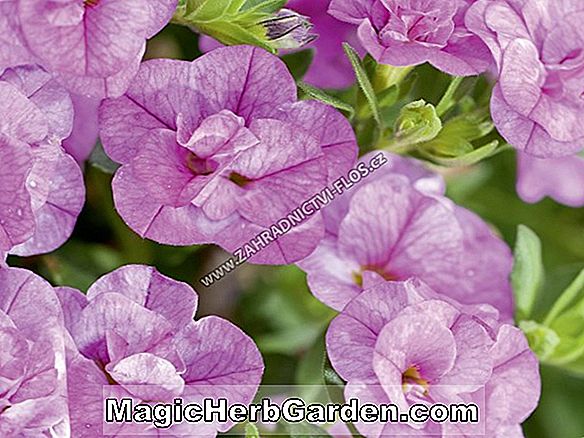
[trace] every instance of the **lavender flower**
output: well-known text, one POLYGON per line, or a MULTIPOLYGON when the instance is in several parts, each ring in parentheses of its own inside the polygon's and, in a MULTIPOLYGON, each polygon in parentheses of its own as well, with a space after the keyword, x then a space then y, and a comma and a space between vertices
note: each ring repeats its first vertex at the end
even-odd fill
POLYGON ((444 182, 414 161, 387 154, 389 164, 376 173, 373 178, 334 202, 324 210, 327 234, 315 252, 298 265, 307 272, 309 286, 314 295, 326 304, 339 310, 366 288, 386 280, 406 280, 412 277, 418 277, 443 294, 466 303, 490 303, 499 309, 508 319, 512 316, 512 295, 508 277, 512 267, 512 257, 509 249, 478 216, 454 204, 444 197, 444 182))
POLYGON ((580 122, 584 116, 584 103, 582 96, 584 89, 584 52, 582 48, 584 33, 581 23, 584 16, 584 5, 578 0, 541 1, 521 0, 480 0, 469 9, 466 19, 467 26, 488 45, 496 61, 499 79, 494 91, 491 106, 492 117, 498 129, 510 144, 528 154, 542 158, 549 158, 573 155, 584 148, 584 127, 580 122))
MULTIPOLYGON (((104 393, 117 398, 130 398, 138 403, 152 401, 172 403, 175 397, 183 398, 185 404, 199 402, 201 397, 212 398, 226 397, 232 403, 251 403, 260 382, 263 371, 263 363, 260 354, 252 340, 238 328, 226 320, 212 316, 193 321, 197 305, 197 294, 187 285, 165 277, 150 267, 134 265, 121 268, 103 277, 91 286, 86 296, 74 289, 62 288, 57 291, 65 314, 66 326, 71 336, 67 351, 68 389, 72 436, 84 438, 102 436, 104 393)), ((226 432, 233 425, 225 424, 178 424, 167 430, 171 435, 174 430, 179 435, 213 436, 219 431, 226 432)), ((116 433, 155 436, 160 432, 151 425, 126 423, 120 425, 116 433)))
POLYGON ((358 398, 362 403, 397 404, 404 413, 413 403, 442 404, 474 403, 480 407, 480 424, 427 423, 423 424, 389 423, 356 423, 360 433, 369 437, 408 435, 412 436, 473 436, 477 435, 515 437, 523 437, 520 425, 536 407, 540 393, 540 379, 537 359, 530 349, 522 332, 513 326, 499 322, 498 312, 488 305, 474 306, 463 306, 454 301, 442 298, 417 279, 404 282, 386 282, 364 292, 349 303, 337 318, 331 322, 327 335, 327 348, 333 367, 348 383, 345 390, 345 398, 358 398))
POLYGON ((409 66, 429 62, 437 68, 453 75, 463 76, 479 74, 487 70, 493 60, 485 44, 467 29, 464 22, 465 13, 474 0, 332 0, 329 11, 335 18, 359 26, 359 38, 365 49, 380 63, 398 66, 409 66))
POLYGON ((8 45, 0 49, 0 68, 15 66, 23 63, 38 64, 58 78, 61 83, 74 93, 99 98, 122 95, 136 72, 145 49, 145 40, 156 34, 172 18, 178 0, 122 0, 114 2, 101 0, 65 0, 48 2, 44 0, 7 0, 2 2, 3 13, 8 14, 0 20, 0 30, 3 35, 10 35, 8 45))
POLYGON ((0 202, 4 205, 0 213, 0 254, 10 253, 25 256, 49 252, 60 246, 70 235, 84 201, 84 186, 80 169, 73 159, 62 150, 61 141, 70 134, 73 115, 71 100, 67 92, 43 70, 33 65, 4 70, 0 75, 0 152, 0 173, 2 180, 0 187, 0 202))
POLYGON ((30 272, 19 268, 0 269, 0 374, 0 435, 4 437, 69 436, 69 419, 67 406, 63 320, 58 300, 54 290, 48 283, 30 272))
MULTIPOLYGON (((106 151, 112 159, 123 164, 112 182, 117 210, 129 226, 140 235, 165 244, 186 245, 211 242, 233 251, 319 192, 328 182, 349 170, 356 159, 357 147, 352 129, 346 119, 334 109, 315 101, 297 101, 295 84, 285 65, 277 58, 260 49, 244 46, 218 49, 190 63, 180 61, 160 60, 145 62, 125 97, 105 102, 101 108, 101 137, 106 151)), ((299 260, 313 251, 323 232, 321 219, 317 216, 263 250, 252 260, 258 263, 281 264, 299 260)))

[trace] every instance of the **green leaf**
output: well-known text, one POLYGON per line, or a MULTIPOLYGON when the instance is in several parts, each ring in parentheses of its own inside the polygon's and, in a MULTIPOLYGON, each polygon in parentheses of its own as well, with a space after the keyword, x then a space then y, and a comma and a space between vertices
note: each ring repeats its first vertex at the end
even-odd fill
POLYGON ((256 45, 274 53, 275 53, 275 49, 271 47, 269 43, 263 38, 261 25, 254 28, 244 28, 241 24, 224 21, 214 23, 209 23, 202 25, 198 25, 197 29, 201 32, 211 36, 226 45, 237 45, 241 44, 256 45))
POLYGON ((302 353, 302 356, 297 364, 295 376, 295 384, 299 386, 299 396, 308 403, 324 403, 328 402, 328 394, 324 382, 322 372, 322 366, 325 355, 325 342, 323 333, 309 350, 302 353))
POLYGON ((515 261, 511 277, 516 306, 516 321, 527 320, 532 314, 533 308, 542 284, 544 276, 544 270, 542 260, 542 251, 540 239, 531 229, 523 225, 519 225, 517 233, 517 237, 514 254, 515 261))
POLYGON ((259 432, 257 428, 254 424, 250 423, 246 423, 245 426, 245 438, 260 438, 260 436, 259 432))
POLYGON ((560 343, 550 358, 546 362, 578 374, 584 374, 584 272, 583 270, 558 299, 545 319, 545 323, 549 325, 560 337, 560 343))
POLYGON ((259 46, 273 53, 277 51, 275 45, 268 40, 265 27, 261 23, 270 17, 283 6, 284 0, 267 0, 251 4, 242 0, 191 0, 184 6, 179 6, 173 18, 174 23, 195 28, 200 33, 208 35, 226 45, 238 45, 243 44, 259 46))
POLYGON ((399 88, 398 100, 406 98, 412 91, 417 84, 420 75, 415 71, 405 77, 400 83, 399 88))
MULTIPOLYGON (((328 355, 325 355, 325 359, 323 363, 323 378, 326 386, 330 401, 336 404, 345 404, 344 390, 346 383, 336 372, 333 368, 328 355)), ((354 424, 349 422, 346 425, 350 432, 352 437, 357 438, 361 437, 354 424)))
POLYGON ((323 377, 327 385, 332 385, 337 386, 344 387, 345 383, 344 382, 332 367, 330 363, 326 363, 324 368, 323 371, 323 377))
POLYGON ((431 159, 435 158, 440 160, 442 158, 446 160, 453 159, 467 155, 475 151, 472 143, 463 139, 459 139, 455 142, 449 140, 439 135, 439 136, 430 142, 419 146, 419 149, 423 150, 425 155, 431 159))
POLYGON ((224 18, 233 0, 207 0, 192 12, 187 14, 184 18, 187 20, 192 21, 197 23, 218 21, 224 18))
POLYGON ((124 262, 121 255, 113 249, 105 245, 70 240, 67 244, 50 254, 43 257, 49 267, 49 277, 56 285, 64 285, 74 287, 80 290, 85 291, 101 276, 121 266, 124 262))
POLYGON ((480 110, 460 115, 450 119, 445 123, 442 131, 439 136, 447 141, 455 141, 458 139, 463 139, 467 141, 473 141, 481 138, 491 133, 494 128, 494 124, 490 118, 487 108, 481 108, 480 110))
POLYGON ((345 383, 332 367, 330 360, 326 354, 323 362, 322 369, 323 379, 327 389, 331 402, 340 404, 344 403, 344 391, 345 383))
POLYGON ((554 349, 553 353, 550 357, 546 357, 546 363, 561 367, 568 367, 584 358, 584 336, 574 338, 570 337, 559 337, 560 344, 554 349))
POLYGON ((584 378, 584 332, 581 336, 575 337, 562 337, 560 334, 561 343, 557 348, 554 355, 547 360, 545 363, 556 366, 564 370, 578 375, 584 378))
POLYGON ((577 302, 580 301, 584 302, 584 269, 564 292, 556 302, 546 317, 544 323, 547 325, 552 325, 559 316, 559 315, 577 302))
POLYGON ((314 56, 314 49, 306 49, 281 56, 281 58, 285 63, 296 81, 301 80, 306 74, 312 63, 314 56))
POLYGON ((313 323, 306 323, 302 325, 296 325, 284 328, 274 333, 264 335, 257 338, 256 342, 258 346, 263 353, 272 353, 289 354, 295 351, 300 351, 311 346, 322 332, 324 328, 323 324, 313 323))
POLYGON ((495 130, 487 107, 482 107, 454 117, 445 122, 441 131, 434 139, 418 147, 423 156, 438 163, 451 167, 471 165, 491 156, 498 151, 499 141, 492 141, 480 147, 475 147, 472 142, 484 138, 495 130))
MULTIPOLYGON (((185 14, 188 14, 187 15, 192 13, 204 5, 204 3, 211 1, 209 0, 185 0, 184 2, 185 10, 185 14)), ((182 6, 183 3, 182 0, 179 6, 182 6)))
POLYGON ((384 124, 381 115, 378 101, 371 82, 368 76, 364 66, 358 54, 352 46, 347 43, 343 43, 344 50, 355 72, 357 79, 357 81, 369 105, 374 118, 380 128, 383 128, 384 124))
POLYGON ((228 15, 229 14, 235 14, 241 11, 244 6, 246 2, 246 0, 231 0, 231 1, 227 10, 228 15))
POLYGON ((399 88, 399 87, 406 77, 410 74, 414 67, 410 66, 406 67, 397 67, 383 64, 379 64, 373 60, 375 67, 369 77, 373 78, 372 82, 374 89, 378 93, 395 86, 399 88))
POLYGON ((295 378, 295 383, 298 385, 323 385, 324 381, 321 371, 322 364, 324 359, 325 347, 324 336, 319 338, 309 350, 304 353, 297 366, 295 378))
POLYGON ((302 82, 297 85, 302 91, 310 97, 333 107, 346 112, 351 118, 354 113, 354 109, 347 103, 333 96, 327 94, 321 90, 310 85, 302 82))
POLYGON ((247 12, 251 12, 255 13, 260 12, 271 14, 277 12, 285 6, 288 0, 248 0, 245 4, 241 10, 247 12))
MULTIPOLYGON (((370 80, 372 85, 374 85, 373 81, 378 65, 377 61, 368 53, 367 53, 362 60, 361 63, 367 76, 370 80)), ((356 59, 360 59, 358 55, 356 59)), ((376 92, 375 86, 373 88, 376 92)))

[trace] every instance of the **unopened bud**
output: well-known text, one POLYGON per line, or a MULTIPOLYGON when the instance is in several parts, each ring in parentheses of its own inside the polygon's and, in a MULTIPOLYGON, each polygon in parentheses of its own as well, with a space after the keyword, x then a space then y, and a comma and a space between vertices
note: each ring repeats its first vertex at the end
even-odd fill
POLYGON ((309 33, 314 27, 308 17, 301 15, 294 11, 287 9, 283 9, 272 18, 260 22, 260 24, 266 28, 266 35, 272 46, 278 49, 296 49, 309 44, 319 37, 317 34, 309 33))
POLYGON ((409 104, 403 107, 397 120, 395 126, 395 135, 398 139, 412 143, 417 143, 430 141, 438 135, 442 128, 442 124, 440 119, 436 113, 435 107, 421 100, 409 104))

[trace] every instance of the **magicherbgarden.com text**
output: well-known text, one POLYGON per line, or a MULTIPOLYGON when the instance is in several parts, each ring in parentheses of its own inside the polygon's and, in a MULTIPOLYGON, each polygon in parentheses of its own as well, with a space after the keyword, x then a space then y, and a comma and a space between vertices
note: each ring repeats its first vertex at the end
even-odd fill
POLYGON ((388 423, 416 423, 421 424, 431 421, 437 423, 479 423, 480 417, 479 407, 475 404, 413 404, 404 412, 395 404, 381 404, 363 403, 354 398, 343 404, 335 403, 326 404, 314 403, 309 404, 297 397, 290 397, 278 404, 267 398, 256 404, 229 403, 225 398, 214 399, 208 398, 196 403, 187 403, 181 399, 175 399, 173 403, 148 404, 144 403, 136 404, 129 398, 116 399, 108 397, 105 401, 105 424, 126 423, 148 423, 158 428, 164 429, 182 423, 210 424, 223 423, 241 423, 245 422, 270 424, 282 421, 289 423, 305 422, 315 424, 326 424, 338 421, 354 423, 358 422, 373 423, 377 422, 388 423))

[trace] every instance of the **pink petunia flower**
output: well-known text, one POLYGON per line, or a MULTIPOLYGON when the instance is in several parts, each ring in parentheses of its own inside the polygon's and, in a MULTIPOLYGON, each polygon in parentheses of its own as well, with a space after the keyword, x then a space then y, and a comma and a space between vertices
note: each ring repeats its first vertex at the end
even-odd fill
POLYGON ((464 22, 465 13, 474 0, 331 0, 329 13, 340 20, 359 26, 358 34, 363 47, 380 63, 398 66, 418 65, 427 62, 439 69, 453 75, 464 76, 480 74, 487 70, 492 62, 492 58, 485 44, 467 29, 464 22))
POLYGON ((12 268, 2 268, 0 272, 0 353, 0 437, 69 436, 69 421, 66 394, 65 351, 63 321, 60 305, 54 290, 48 283, 29 271, 12 268))
POLYGON ((332 365, 342 378, 348 382, 345 391, 345 399, 358 398, 362 403, 395 404, 404 412, 413 404, 444 404, 475 403, 480 409, 478 424, 444 423, 356 423, 360 433, 368 437, 393 436, 497 436, 513 438, 523 436, 520 425, 537 406, 540 393, 540 380, 537 357, 529 348, 525 337, 518 328, 500 322, 497 311, 488 305, 463 306, 450 299, 444 299, 418 280, 403 282, 386 282, 364 292, 349 303, 337 318, 333 320, 327 333, 327 348, 332 365))
POLYGON ((584 117, 584 103, 582 96, 584 89, 584 31, 581 25, 584 14, 584 4, 578 0, 537 1, 523 0, 479 0, 469 10, 466 17, 467 26, 488 45, 496 61, 499 79, 494 91, 491 106, 492 117, 499 131, 511 145, 530 155, 542 158, 549 158, 573 155, 584 148, 584 128, 581 121, 584 117))
POLYGON ((498 238, 480 218, 473 213, 455 205, 444 196, 444 181, 438 176, 428 171, 415 161, 387 154, 389 164, 376 172, 374 176, 324 209, 326 235, 315 252, 298 264, 308 275, 308 284, 313 294, 324 303, 339 310, 366 288, 385 280, 406 280, 412 277, 419 277, 438 292, 467 304, 488 303, 496 307, 509 319, 512 315, 512 296, 509 277, 512 267, 512 255, 506 244, 498 238))
POLYGON ((7 45, 0 49, 0 68, 24 64, 38 64, 51 73, 73 93, 100 98, 122 95, 137 71, 145 49, 145 41, 163 28, 169 21, 176 8, 177 0, 58 0, 54 1, 38 0, 4 0, 0 6, 7 17, 0 18, 0 30, 3 35, 9 35, 7 45))
POLYGON ((70 134, 73 116, 71 100, 68 93, 43 70, 35 66, 23 66, 5 70, 0 75, 0 156, 0 179, 0 202, 3 206, 0 210, 0 254, 7 253, 25 256, 49 252, 60 246, 70 235, 83 205, 85 192, 81 173, 77 163, 61 148, 61 141, 70 134))
MULTIPOLYGON (((359 45, 354 27, 348 24, 340 22, 329 15, 327 11, 330 0, 291 0, 285 6, 309 18, 313 28, 310 33, 318 34, 318 38, 306 47, 315 49, 314 60, 303 80, 308 83, 321 88, 344 88, 352 85, 355 80, 354 72, 342 48, 342 42, 348 41, 355 46, 359 45)), ((206 53, 222 45, 206 35, 201 35, 199 43, 201 49, 206 53)))
MULTIPOLYGON (((100 110, 101 136, 105 150, 112 159, 122 164, 113 181, 114 198, 117 210, 129 226, 141 236, 166 244, 187 245, 198 243, 215 243, 233 251, 291 212, 324 188, 328 182, 349 170, 356 160, 357 146, 351 126, 339 112, 316 101, 297 101, 296 86, 284 63, 261 49, 245 46, 220 48, 194 61, 153 60, 145 63, 127 93, 119 99, 105 101, 100 110)), ((281 264, 299 260, 314 250, 323 233, 320 217, 315 216, 259 253, 253 260, 258 263, 281 264)))
POLYGON ((547 196, 562 204, 576 208, 584 206, 584 157, 577 155, 552 159, 541 159, 519 152, 518 161, 518 173, 517 190, 520 196, 525 202, 534 203, 538 202, 547 196))
MULTIPOLYGON (((181 397, 185 403, 200 403, 201 398, 226 398, 232 403, 250 404, 259 385, 263 372, 262 358, 253 341, 237 327, 222 318, 211 316, 194 321, 198 297, 191 287, 163 276, 152 267, 131 265, 119 269, 103 277, 93 284, 85 295, 74 289, 62 288, 57 290, 65 315, 65 324, 71 336, 67 347, 68 391, 72 436, 83 438, 102 436, 102 427, 109 427, 104 434, 115 436, 127 434, 159 436, 159 431, 151 424, 126 423, 107 426, 104 422, 104 397, 129 398, 136 404, 143 402, 173 403, 175 398, 181 397)), ((232 424, 193 424, 183 423, 166 430, 171 436, 175 430, 177 436, 214 436, 231 428, 232 424)))

